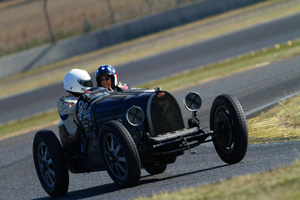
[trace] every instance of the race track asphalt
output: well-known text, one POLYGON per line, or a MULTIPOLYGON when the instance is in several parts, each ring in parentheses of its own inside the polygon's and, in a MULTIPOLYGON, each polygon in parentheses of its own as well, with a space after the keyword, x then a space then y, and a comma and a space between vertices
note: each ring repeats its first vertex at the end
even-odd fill
MULTIPOLYGON (((211 143, 201 145, 195 148, 197 154, 193 155, 188 152, 178 158, 176 162, 168 166, 166 172, 151 177, 143 170, 139 186, 124 189, 116 186, 105 171, 86 174, 70 174, 70 180, 69 193, 63 199, 131 199, 140 196, 147 196, 164 191, 172 191, 182 188, 214 182, 240 175, 264 171, 289 164, 299 157, 300 142, 288 142, 269 144, 249 145, 247 153, 242 162, 234 165, 227 165, 219 159, 211 143)), ((203 127, 208 125, 209 110, 213 100, 218 94, 228 93, 237 97, 241 103, 246 113, 256 108, 286 96, 300 91, 300 56, 292 58, 238 73, 173 92, 182 107, 183 116, 186 120, 190 115, 183 107, 182 98, 190 90, 199 92, 203 98, 203 106, 199 112, 203 127)), ((34 131, 25 134, 0 141, 0 199, 49 199, 40 184, 34 168, 32 156, 32 146, 34 131)), ((271 26, 265 24, 268 28, 260 33, 269 37, 261 39, 261 35, 254 36, 262 26, 232 34, 205 43, 206 49, 211 48, 211 53, 207 54, 195 49, 205 44, 201 43, 181 48, 182 53, 178 52, 178 56, 184 52, 198 52, 195 59, 199 58, 199 62, 188 56, 182 66, 194 67, 210 61, 206 60, 210 56, 220 59, 231 55, 242 53, 241 48, 247 51, 280 42, 279 38, 283 42, 299 36, 300 26, 294 24, 289 30, 287 24, 300 23, 299 14, 285 19, 290 21, 277 21, 278 25, 271 26), (249 38, 242 39, 250 30, 254 31, 248 37, 252 36, 259 41, 254 42, 249 38), (272 37, 268 30, 279 26, 280 23, 281 27, 270 32, 280 34, 272 37), (216 46, 221 42, 229 41, 226 48, 216 46), (239 45, 232 45, 237 39, 241 39, 239 45), (280 33, 284 25, 287 33, 280 33), (270 37, 269 44, 261 44, 268 41, 270 37)), ((130 83, 130 76, 126 77, 126 71, 132 76, 134 71, 125 70, 129 66, 153 66, 155 62, 159 67, 175 65, 177 62, 170 61, 172 52, 181 51, 177 49, 142 61, 122 66, 117 71, 124 82, 130 83), (163 60, 157 63, 159 59, 163 60)), ((42 108, 43 100, 37 103, 32 97, 45 96, 44 103, 55 102, 57 98, 49 97, 54 95, 61 96, 60 92, 46 96, 41 89, 32 93, 19 95, 19 99, 25 100, 23 107, 19 106, 19 111, 25 112, 37 112, 37 110, 30 110, 38 105, 42 108)), ((48 91, 57 91, 60 86, 48 86, 48 91)), ((9 102, 9 99, 2 99, 0 108, 5 110, 3 102, 9 102)), ((152 79, 150 75, 146 73, 143 80, 152 79)), ((47 127, 57 133, 57 126, 47 127)), ((16 111, 11 109, 11 113, 16 111)))
MULTIPOLYGON (((224 59, 265 47, 273 46, 278 43, 281 43, 298 38, 300 35, 300 14, 296 14, 288 17, 273 21, 219 37, 206 41, 183 47, 141 60, 119 66, 117 69, 119 79, 124 82, 134 86, 147 81, 163 77, 189 69, 191 69, 224 59)), ((66 93, 63 89, 62 82, 39 89, 14 96, 8 98, 0 99, 0 108, 1 112, 0 119, 0 124, 12 120, 18 119, 56 107, 57 99, 66 93)), ((90 76, 94 77, 94 73, 90 76)))
MULTIPOLYGON (((164 173, 150 177, 143 169, 141 180, 138 186, 124 189, 116 186, 105 171, 86 174, 70 174, 70 180, 69 193, 61 199, 131 199, 140 196, 150 196, 154 193, 158 193, 164 191, 172 191, 182 188, 214 182, 240 175, 264 171, 281 166, 287 165, 291 163, 296 159, 300 157, 300 141, 292 142, 268 144, 249 145, 247 153, 242 162, 232 165, 228 165, 221 161, 214 149, 211 143, 204 144, 194 148, 197 153, 192 155, 188 152, 178 158, 174 164, 168 165, 167 169, 164 173)), ((197 91, 203 96, 203 107, 200 109, 199 114, 203 127, 208 125, 209 112, 212 100, 219 94, 228 93, 237 97, 241 103, 246 113, 269 102, 300 91, 300 55, 293 58, 274 63, 270 65, 253 69, 228 76, 188 88, 186 88, 172 93, 181 105, 185 121, 191 114, 183 109, 182 98, 189 90, 197 91)), ((38 179, 34 168, 32 156, 32 145, 34 132, 25 134, 1 141, 0 142, 0 158, 1 162, 0 171, 0 199, 47 199, 49 198, 41 186, 38 179)), ((47 128, 57 133, 57 126, 47 128)))

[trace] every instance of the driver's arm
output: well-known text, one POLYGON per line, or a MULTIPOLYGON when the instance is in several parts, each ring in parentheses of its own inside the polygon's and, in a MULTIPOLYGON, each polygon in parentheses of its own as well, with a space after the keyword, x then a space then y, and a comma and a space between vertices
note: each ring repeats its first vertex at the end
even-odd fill
POLYGON ((59 114, 62 116, 65 115, 75 114, 76 110, 76 107, 77 99, 62 97, 61 97, 58 102, 57 105, 59 114))

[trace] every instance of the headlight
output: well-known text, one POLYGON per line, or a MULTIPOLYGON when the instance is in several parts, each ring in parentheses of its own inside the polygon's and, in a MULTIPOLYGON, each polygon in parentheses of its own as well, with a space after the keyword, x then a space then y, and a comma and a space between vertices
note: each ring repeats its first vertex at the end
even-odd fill
POLYGON ((193 112, 199 110, 202 105, 202 99, 200 95, 196 92, 191 91, 191 92, 188 93, 185 97, 183 101, 183 102, 185 106, 188 110, 193 112))
POLYGON ((144 113, 142 109, 139 107, 137 106, 133 106, 129 108, 126 113, 126 117, 129 123, 134 126, 138 126, 142 124, 144 120, 144 113))

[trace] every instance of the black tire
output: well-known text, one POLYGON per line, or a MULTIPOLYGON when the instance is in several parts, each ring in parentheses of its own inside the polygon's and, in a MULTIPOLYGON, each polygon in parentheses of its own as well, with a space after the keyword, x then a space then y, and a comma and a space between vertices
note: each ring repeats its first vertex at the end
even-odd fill
POLYGON ((232 164, 240 162, 244 157, 246 153, 248 144, 248 133, 247 122, 242 107, 239 102, 236 98, 230 95, 220 95, 213 102, 210 114, 210 124, 211 130, 214 130, 218 132, 213 138, 213 143, 218 154, 221 159, 228 164, 232 164))
POLYGON ((128 131, 120 122, 114 121, 109 121, 102 126, 99 133, 99 142, 101 151, 106 167, 108 173, 115 183, 123 187, 131 187, 137 185, 139 182, 141 174, 141 169, 140 158, 134 142, 131 136, 128 131))
POLYGON ((166 170, 167 166, 167 164, 148 164, 144 166, 145 170, 151 175, 154 175, 162 173, 166 170))
POLYGON ((53 132, 48 130, 44 130, 37 132, 34 138, 33 147, 33 157, 36 171, 40 181, 44 189, 50 196, 55 197, 63 196, 67 193, 69 185, 69 176, 67 164, 65 156, 62 148, 57 138, 53 132))

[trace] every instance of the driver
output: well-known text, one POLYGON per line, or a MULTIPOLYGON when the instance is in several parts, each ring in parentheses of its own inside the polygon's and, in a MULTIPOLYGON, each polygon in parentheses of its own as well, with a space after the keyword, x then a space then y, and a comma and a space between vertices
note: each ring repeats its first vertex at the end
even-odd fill
POLYGON ((96 77, 97 87, 103 87, 109 90, 110 91, 120 91, 128 89, 130 89, 130 86, 124 83, 118 82, 116 70, 111 66, 109 65, 101 65, 97 70, 95 75, 96 77))
POLYGON ((57 105, 59 114, 64 124, 70 139, 72 141, 76 140, 78 134, 77 127, 76 122, 77 124, 76 111, 76 104, 79 96, 91 87, 93 87, 93 84, 90 76, 87 71, 79 69, 71 69, 65 76, 63 81, 64 87, 64 89, 68 92, 68 96, 63 96, 58 100, 57 105))

